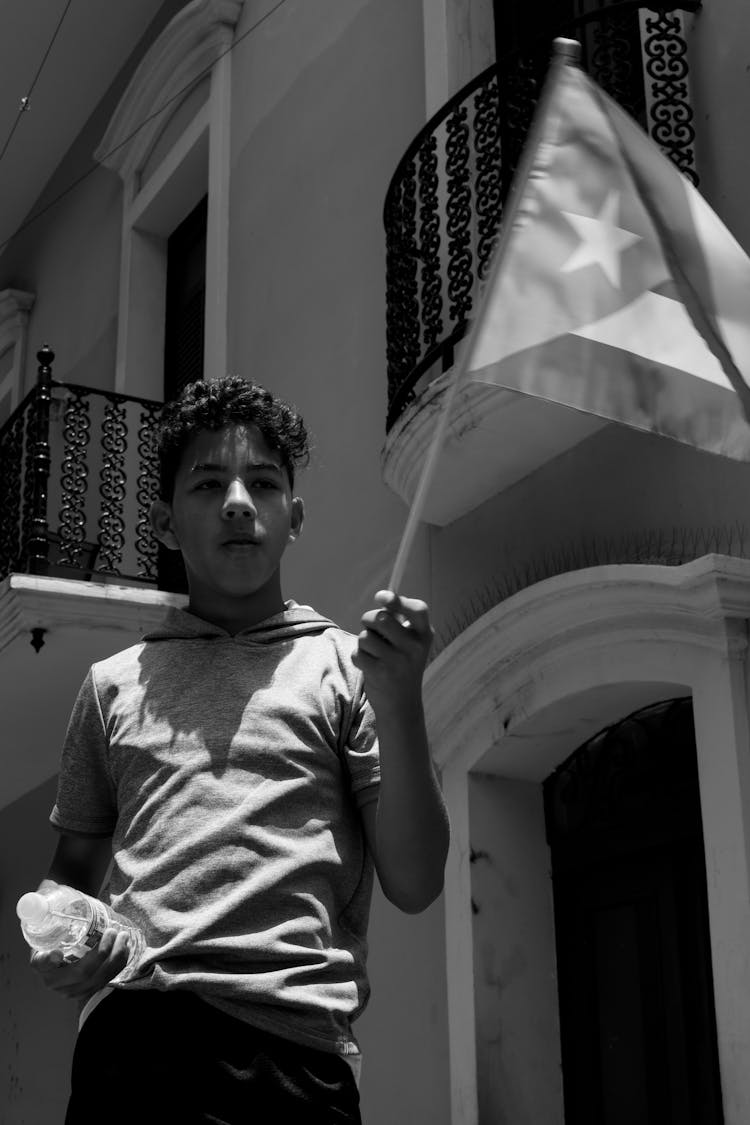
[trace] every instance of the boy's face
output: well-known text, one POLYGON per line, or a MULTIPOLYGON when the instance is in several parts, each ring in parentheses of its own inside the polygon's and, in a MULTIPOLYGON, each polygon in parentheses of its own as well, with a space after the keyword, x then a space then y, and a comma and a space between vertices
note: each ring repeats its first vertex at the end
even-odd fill
POLYGON ((152 509, 152 525, 157 536, 167 547, 181 550, 188 577, 191 607, 202 618, 222 623, 238 614, 259 620, 282 609, 279 567, 285 549, 301 530, 304 511, 301 499, 292 497, 288 476, 279 456, 254 425, 233 424, 217 431, 201 430, 185 449, 176 476, 172 502, 156 501, 152 509))

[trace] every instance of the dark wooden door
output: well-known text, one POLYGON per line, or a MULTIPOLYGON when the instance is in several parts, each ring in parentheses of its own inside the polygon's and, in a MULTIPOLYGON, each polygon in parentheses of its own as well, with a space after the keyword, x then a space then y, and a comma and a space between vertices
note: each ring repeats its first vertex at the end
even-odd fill
POLYGON ((552 858, 566 1125, 722 1125, 722 1113, 715 1026, 705 872, 691 701, 683 700, 648 709, 593 740, 545 783, 545 803, 552 858))

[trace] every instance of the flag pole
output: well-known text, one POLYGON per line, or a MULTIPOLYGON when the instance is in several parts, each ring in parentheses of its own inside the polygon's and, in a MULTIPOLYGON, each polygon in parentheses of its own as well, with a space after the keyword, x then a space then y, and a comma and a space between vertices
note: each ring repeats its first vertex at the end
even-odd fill
MULTIPOLYGON (((487 288, 491 289, 492 278, 496 275, 506 252, 518 213, 522 196, 530 175, 541 140, 543 124, 552 101, 557 83, 564 66, 578 66, 581 53, 580 43, 576 40, 558 38, 553 41, 553 54, 549 72, 542 91, 502 217, 498 243, 487 288)), ((456 371, 449 383, 430 445, 427 452, 393 567, 388 587, 390 591, 398 592, 426 502, 457 390, 471 366, 476 340, 486 315, 487 305, 486 300, 480 308, 456 371)))

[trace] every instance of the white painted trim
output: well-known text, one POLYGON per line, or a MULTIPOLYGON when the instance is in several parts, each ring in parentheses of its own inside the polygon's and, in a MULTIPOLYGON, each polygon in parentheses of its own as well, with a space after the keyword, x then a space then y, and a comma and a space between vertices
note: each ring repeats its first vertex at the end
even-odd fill
MULTIPOLYGON (((445 437, 423 511, 424 522, 443 527, 449 524, 522 479, 544 464, 610 424, 607 420, 497 386, 467 380, 456 390, 445 437)), ((455 365, 422 388, 389 430, 381 455, 383 481, 407 504, 411 506, 435 431, 436 419, 457 371, 455 365)))
POLYGON ((424 37, 426 118, 428 119, 440 109, 451 96, 494 61, 494 21, 491 0, 422 0, 424 37))
POLYGON ((183 607, 187 604, 187 596, 147 588, 85 582, 77 580, 15 574, 11 574, 0 583, 0 653, 18 637, 37 627, 49 630, 69 625, 96 630, 107 629, 132 633, 134 629, 144 632, 160 623, 168 606, 183 607))
POLYGON ((207 136, 210 123, 209 105, 204 104, 139 192, 135 195, 126 211, 126 222, 132 227, 166 235, 171 232, 168 227, 163 229, 163 224, 153 217, 153 212, 157 208, 159 200, 169 188, 170 183, 178 174, 207 136))
POLYGON ((211 117, 209 139, 205 328, 204 379, 213 380, 227 376, 227 327, 229 271, 229 200, 231 141, 231 55, 227 54, 218 60, 212 73, 210 103, 211 117))
POLYGON ((436 658, 425 676, 425 706, 432 750, 446 780, 445 793, 457 841, 446 869, 445 897, 448 976, 457 982, 448 992, 453 1125, 477 1125, 476 1069, 460 1038, 474 1022, 471 932, 471 875, 464 857, 469 833, 466 791, 467 773, 476 768, 538 782, 589 736, 645 703, 674 694, 693 695, 706 861, 718 1043, 726 1125, 744 1125, 750 1118, 750 1073, 746 1067, 750 1030, 746 998, 750 991, 750 728, 748 720, 748 619, 750 615, 750 560, 710 555, 680 567, 624 565, 596 568, 555 577, 524 590, 484 615, 436 658))
POLYGON ((124 179, 124 193, 115 385, 117 392, 160 398, 163 359, 166 270, 166 237, 207 191, 208 198, 204 372, 210 379, 226 373, 228 284, 231 70, 230 49, 243 0, 194 0, 174 17, 145 55, 127 87, 95 156, 124 179), (181 93, 211 73, 208 102, 202 107, 140 190, 137 176, 165 124, 165 113, 177 111, 181 93))
POLYGON ((164 116, 158 112, 161 107, 169 108, 173 99, 208 73, 219 57, 230 48, 244 0, 194 0, 177 13, 143 57, 118 104, 103 138, 94 154, 95 159, 117 173, 126 183, 135 176, 164 125, 164 116))
POLYGON ((446 946, 449 1053, 450 1059, 451 1125, 476 1125, 478 1118, 476 1067, 476 1033, 475 1020, 473 934, 471 909, 470 834, 468 772, 460 768, 445 770, 442 776, 443 795, 450 810, 451 841, 445 874, 445 885, 452 887, 452 895, 445 895, 445 936, 446 946), (468 896, 460 910, 455 909, 457 895, 468 896))
POLYGON ((14 412, 23 396, 27 346, 29 314, 35 300, 33 293, 11 288, 0 291, 0 356, 12 347, 13 353, 10 370, 0 384, 0 399, 10 395, 10 411, 14 412))
POLYGON ((447 0, 423 0, 424 49, 425 53, 425 98, 427 119, 434 115, 450 97, 450 84, 447 0))

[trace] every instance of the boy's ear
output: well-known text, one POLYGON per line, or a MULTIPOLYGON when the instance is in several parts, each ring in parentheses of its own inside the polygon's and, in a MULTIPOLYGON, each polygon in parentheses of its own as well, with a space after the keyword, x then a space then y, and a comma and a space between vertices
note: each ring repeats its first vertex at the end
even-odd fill
POLYGON ((291 526, 289 536, 289 542, 293 541, 300 535, 304 520, 304 503, 301 497, 295 497, 292 499, 291 512, 291 526))
POLYGON ((165 501, 158 499, 152 502, 149 514, 150 524, 156 538, 167 548, 171 550, 180 550, 179 543, 172 527, 172 517, 171 506, 165 501))

